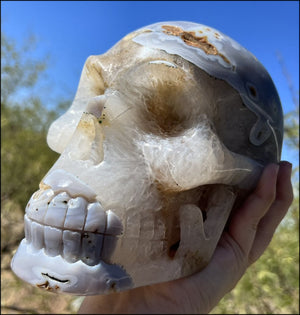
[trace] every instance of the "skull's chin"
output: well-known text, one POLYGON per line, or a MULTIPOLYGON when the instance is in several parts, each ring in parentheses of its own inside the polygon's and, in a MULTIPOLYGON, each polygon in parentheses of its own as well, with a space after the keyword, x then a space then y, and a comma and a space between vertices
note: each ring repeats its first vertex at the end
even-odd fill
POLYGON ((90 266, 79 260, 74 263, 69 263, 59 255, 52 257, 46 254, 44 248, 36 250, 32 244, 25 239, 23 239, 12 261, 11 266, 14 272, 22 279, 31 284, 49 291, 66 293, 78 295, 90 295, 103 294, 122 290, 132 287, 132 282, 130 276, 120 267, 116 265, 111 265, 101 261, 96 265, 90 266))

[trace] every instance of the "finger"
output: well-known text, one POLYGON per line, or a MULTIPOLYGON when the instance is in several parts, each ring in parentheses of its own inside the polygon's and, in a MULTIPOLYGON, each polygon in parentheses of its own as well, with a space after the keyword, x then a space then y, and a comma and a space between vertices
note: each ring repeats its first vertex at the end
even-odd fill
POLYGON ((249 255, 249 262, 252 263, 258 259, 262 254, 269 244, 274 234, 276 229, 286 214, 293 200, 293 189, 291 179, 292 165, 288 162, 280 162, 280 166, 277 179, 276 194, 275 200, 271 206, 269 210, 261 220, 258 226, 257 232, 255 238, 252 249, 249 255))
POLYGON ((266 166, 255 190, 246 200, 239 210, 234 213, 229 226, 228 231, 230 235, 239 245, 247 257, 252 247, 253 242, 255 238, 257 227, 261 219, 265 214, 275 199, 276 191, 276 184, 279 165, 275 164, 271 164, 266 166))

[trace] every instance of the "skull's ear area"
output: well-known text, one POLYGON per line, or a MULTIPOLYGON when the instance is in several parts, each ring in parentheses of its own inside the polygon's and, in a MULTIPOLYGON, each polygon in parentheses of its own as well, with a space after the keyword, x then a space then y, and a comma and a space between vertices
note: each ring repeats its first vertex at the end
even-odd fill
MULTIPOLYGON (((80 120, 83 113, 87 111, 88 106, 91 101, 95 104, 95 100, 101 102, 99 95, 103 95, 105 90, 105 83, 102 77, 102 70, 98 56, 90 56, 86 61, 83 68, 75 98, 69 109, 60 117, 52 123, 49 129, 47 137, 47 143, 51 149, 61 154, 69 142, 80 120)), ((99 103, 99 107, 103 106, 99 103)))

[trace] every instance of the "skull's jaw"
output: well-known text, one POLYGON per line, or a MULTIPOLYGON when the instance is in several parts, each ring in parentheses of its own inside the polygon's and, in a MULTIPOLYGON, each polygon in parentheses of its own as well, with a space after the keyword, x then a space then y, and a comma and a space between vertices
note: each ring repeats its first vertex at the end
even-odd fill
POLYGON ((173 198, 170 194, 167 203, 168 210, 163 214, 164 210, 149 213, 148 211, 140 212, 136 217, 131 216, 124 227, 127 232, 123 236, 111 258, 114 262, 125 267, 127 273, 131 275, 135 287, 139 287, 178 279, 200 271, 209 263, 219 240, 231 211, 234 207, 237 195, 232 187, 225 185, 207 185, 182 194, 179 198, 173 198), (135 227, 129 232, 131 226, 135 227), (163 216, 167 215, 166 220, 163 216))
POLYGON ((51 257, 46 254, 44 248, 37 250, 24 238, 12 260, 11 266, 16 275, 25 281, 39 288, 42 288, 48 291, 78 295, 92 295, 109 293, 127 289, 133 286, 130 276, 120 267, 116 265, 111 265, 101 261, 96 265, 90 266, 79 260, 74 263, 69 263, 59 255, 51 257))
POLYGON ((25 238, 21 243, 12 261, 12 270, 22 279, 36 286, 47 290, 80 295, 88 295, 103 294, 126 289, 132 286, 132 279, 120 266, 109 263, 119 237, 123 229, 122 223, 117 215, 111 210, 105 211, 95 197, 95 193, 83 182, 71 174, 61 170, 56 170, 49 173, 40 186, 40 190, 33 194, 27 205, 24 218, 25 228, 25 238))

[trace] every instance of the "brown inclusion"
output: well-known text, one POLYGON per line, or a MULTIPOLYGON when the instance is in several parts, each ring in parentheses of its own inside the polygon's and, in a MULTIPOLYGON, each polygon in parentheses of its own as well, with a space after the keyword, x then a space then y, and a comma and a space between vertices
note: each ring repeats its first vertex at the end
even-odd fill
POLYGON ((191 31, 189 32, 185 31, 179 27, 167 25, 163 25, 162 28, 165 30, 164 33, 175 36, 180 36, 181 38, 187 45, 202 49, 206 54, 211 55, 217 55, 221 57, 226 63, 230 64, 230 61, 222 54, 217 50, 215 46, 208 42, 207 36, 204 36, 200 37, 196 36, 195 32, 191 31))

